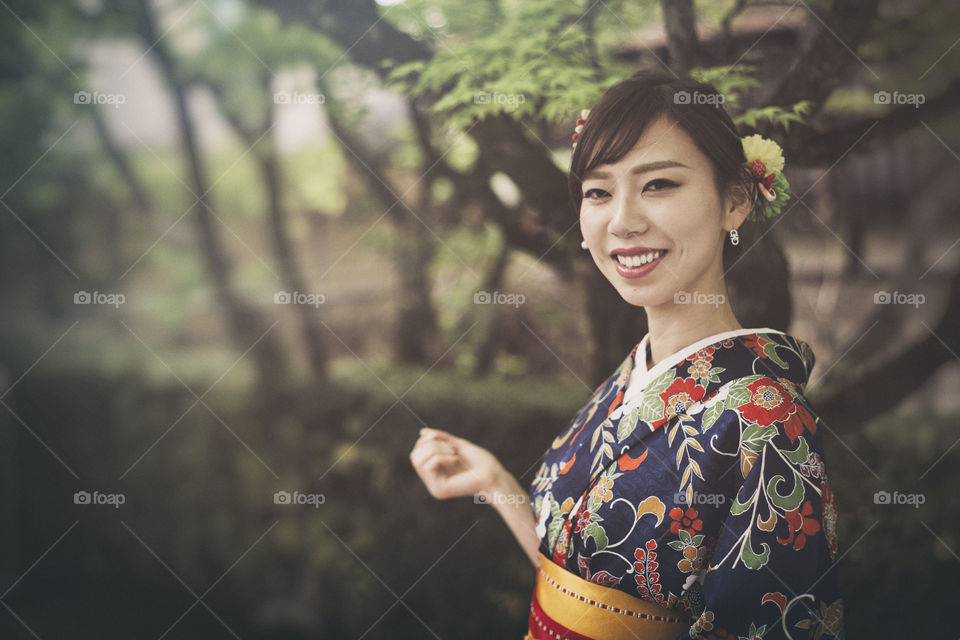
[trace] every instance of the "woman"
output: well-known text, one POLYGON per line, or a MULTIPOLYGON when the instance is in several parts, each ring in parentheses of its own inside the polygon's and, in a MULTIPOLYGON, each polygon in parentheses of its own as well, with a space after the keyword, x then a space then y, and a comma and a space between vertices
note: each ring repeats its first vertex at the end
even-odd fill
POLYGON ((569 182, 584 241, 596 265, 627 303, 645 308, 649 330, 549 447, 531 486, 529 507, 521 498, 528 494, 488 451, 436 428, 423 430, 411 454, 412 463, 432 495, 439 498, 485 493, 538 569, 527 638, 842 638, 842 611, 833 564, 837 558, 836 507, 824 467, 822 429, 803 392, 815 359, 807 344, 778 330, 741 327, 727 297, 724 263, 735 260, 741 224, 752 225, 778 214, 788 195, 778 146, 757 136, 741 139, 713 86, 658 72, 642 72, 611 87, 578 124, 569 182))

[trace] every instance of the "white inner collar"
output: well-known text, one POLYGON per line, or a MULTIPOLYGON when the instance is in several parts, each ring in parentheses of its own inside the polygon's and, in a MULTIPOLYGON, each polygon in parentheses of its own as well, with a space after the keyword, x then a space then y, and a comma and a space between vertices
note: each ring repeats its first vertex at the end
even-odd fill
POLYGON ((690 345, 684 347, 660 360, 651 368, 647 369, 647 357, 649 346, 649 333, 645 334, 638 347, 634 359, 634 364, 623 400, 625 405, 641 393, 648 383, 679 362, 687 355, 703 348, 733 337, 755 333, 773 333, 784 334, 784 332, 768 328, 743 328, 719 333, 704 338, 690 345))

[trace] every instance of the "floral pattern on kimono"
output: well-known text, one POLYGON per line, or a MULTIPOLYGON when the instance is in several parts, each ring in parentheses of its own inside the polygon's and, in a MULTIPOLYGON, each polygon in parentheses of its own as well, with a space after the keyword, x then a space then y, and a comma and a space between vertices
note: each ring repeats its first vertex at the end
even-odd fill
POLYGON ((823 428, 803 392, 816 358, 807 344, 785 333, 753 328, 711 336, 659 363, 649 373, 651 378, 625 404, 624 397, 642 340, 609 378, 601 384, 550 447, 532 483, 531 498, 542 554, 582 578, 685 613, 692 623, 680 638, 843 638, 843 603, 838 593, 834 563, 837 558, 837 508, 824 465, 823 428))

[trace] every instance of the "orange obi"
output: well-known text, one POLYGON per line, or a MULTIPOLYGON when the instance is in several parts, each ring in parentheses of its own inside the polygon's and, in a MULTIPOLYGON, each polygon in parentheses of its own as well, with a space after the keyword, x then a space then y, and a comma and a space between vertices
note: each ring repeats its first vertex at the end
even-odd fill
POLYGON ((527 633, 523 640, 555 640, 559 638, 572 640, 672 640, 689 628, 692 622, 685 614, 630 595, 620 590, 587 581, 559 566, 540 552, 537 578, 533 593, 527 633))

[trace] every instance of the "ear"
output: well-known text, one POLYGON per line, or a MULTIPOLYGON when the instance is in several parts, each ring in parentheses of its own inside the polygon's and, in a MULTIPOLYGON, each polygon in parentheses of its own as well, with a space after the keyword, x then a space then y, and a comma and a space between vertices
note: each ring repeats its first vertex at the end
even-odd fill
POLYGON ((727 231, 738 228, 741 226, 749 214, 753 206, 753 196, 748 184, 741 182, 732 186, 724 202, 723 216, 721 222, 723 229, 727 231))

